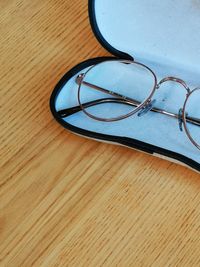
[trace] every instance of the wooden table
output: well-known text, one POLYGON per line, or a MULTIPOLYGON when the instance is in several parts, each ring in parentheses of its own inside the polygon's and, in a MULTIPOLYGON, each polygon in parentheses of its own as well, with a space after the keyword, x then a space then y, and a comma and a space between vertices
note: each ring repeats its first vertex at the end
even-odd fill
POLYGON ((122 147, 99 143, 75 136, 62 128, 55 122, 49 110, 49 97, 56 83, 67 70, 85 59, 100 56, 109 55, 100 45, 92 34, 87 17, 87 0, 42 0, 0 0, 0 34, 1 44, 0 49, 1 75, 1 129, 0 134, 1 138, 0 221, 0 267, 61 266, 89 267, 94 266, 120 266, 124 267, 171 266, 189 267, 200 266, 200 179, 199 175, 183 167, 122 147))

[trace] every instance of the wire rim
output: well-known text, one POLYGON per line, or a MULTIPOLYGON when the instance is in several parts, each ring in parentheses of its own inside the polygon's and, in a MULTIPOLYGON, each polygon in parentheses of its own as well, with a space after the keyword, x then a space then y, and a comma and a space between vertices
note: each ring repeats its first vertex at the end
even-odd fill
POLYGON ((189 129, 187 125, 187 120, 186 115, 187 117, 186 107, 188 102, 190 98, 193 94, 195 92, 199 90, 200 92, 200 88, 196 88, 194 89, 190 92, 187 94, 186 99, 184 103, 183 110, 183 123, 185 131, 189 139, 193 144, 195 146, 200 150, 200 144, 195 141, 191 134, 189 129))
MULTIPOLYGON (((127 115, 122 115, 114 118, 110 118, 108 119, 95 116, 86 111, 82 104, 80 99, 80 95, 81 87, 82 83, 79 84, 78 89, 78 102, 83 112, 88 116, 93 119, 104 122, 112 122, 121 120, 129 117, 135 114, 148 104, 154 94, 155 91, 157 87, 157 79, 156 75, 153 70, 152 70, 147 66, 141 63, 133 61, 127 60, 108 60, 107 62, 119 62, 124 63, 135 64, 144 68, 148 70, 152 75, 154 82, 153 88, 151 89, 150 93, 144 101, 136 108, 132 111, 126 114, 127 115)), ((91 70, 95 67, 105 63, 105 62, 106 61, 99 63, 91 67, 84 73, 83 78, 83 80, 88 73, 91 70)))

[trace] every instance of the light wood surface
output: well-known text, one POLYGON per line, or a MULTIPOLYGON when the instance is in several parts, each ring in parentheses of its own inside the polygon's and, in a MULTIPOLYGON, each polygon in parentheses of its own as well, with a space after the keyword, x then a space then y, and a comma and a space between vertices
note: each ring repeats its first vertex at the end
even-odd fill
POLYGON ((1 172, 0 179, 0 267, 61 266, 89 267, 104 266, 162 267, 170 266, 191 267, 200 266, 200 175, 184 167, 125 148, 91 141, 74 135, 65 130, 54 121, 49 110, 49 98, 54 86, 64 73, 76 64, 86 59, 98 56, 110 55, 98 43, 92 34, 87 17, 87 0, 33 0, 0 0, 0 61, 1 67, 0 80, 1 100, 0 133, 1 172))

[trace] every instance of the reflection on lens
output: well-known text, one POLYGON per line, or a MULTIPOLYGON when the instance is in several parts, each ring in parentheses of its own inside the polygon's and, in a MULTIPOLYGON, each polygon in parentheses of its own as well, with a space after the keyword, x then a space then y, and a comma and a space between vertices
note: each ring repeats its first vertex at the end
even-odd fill
POLYGON ((79 88, 79 100, 81 105, 87 106, 83 104, 96 100, 95 105, 85 108, 84 111, 89 115, 99 120, 115 120, 120 119, 124 116, 127 117, 137 111, 138 107, 146 101, 150 97, 154 90, 156 85, 156 78, 153 72, 141 64, 127 61, 119 61, 114 60, 112 61, 108 61, 95 65, 86 72, 79 88))
POLYGON ((185 113, 186 118, 185 122, 186 126, 186 131, 188 136, 193 143, 194 145, 198 146, 199 149, 200 147, 200 89, 195 89, 189 96, 185 106, 185 113))

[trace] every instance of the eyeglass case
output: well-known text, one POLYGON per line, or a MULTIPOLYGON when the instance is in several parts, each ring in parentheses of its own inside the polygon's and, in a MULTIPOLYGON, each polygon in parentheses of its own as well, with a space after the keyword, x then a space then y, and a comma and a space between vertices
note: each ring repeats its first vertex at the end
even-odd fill
MULTIPOLYGON (((160 79, 167 76, 174 76, 183 79, 192 88, 200 86, 200 69, 199 65, 200 59, 200 2, 197 0, 168 0, 164 1, 150 0, 89 0, 89 16, 91 25, 94 33, 97 39, 101 44, 105 48, 112 54, 112 57, 105 57, 90 59, 79 64, 69 71, 58 83, 53 91, 50 100, 50 107, 53 115, 57 122, 67 129, 79 135, 101 141, 110 142, 122 145, 146 152, 150 154, 183 164, 199 172, 200 170, 200 152, 190 141, 184 132, 180 131, 177 120, 172 118, 151 112, 142 117, 135 115, 123 120, 109 123, 96 121, 86 116, 82 111, 68 116, 64 119, 59 117, 57 111, 78 105, 77 95, 78 87, 76 80, 77 75, 84 72, 92 65, 111 59, 118 59, 135 60, 144 64, 153 69, 160 79)), ((161 89, 157 97, 160 108, 177 113, 183 105, 185 98, 185 91, 173 85, 169 84, 161 89)), ((102 77, 103 80, 110 77, 102 77)))

